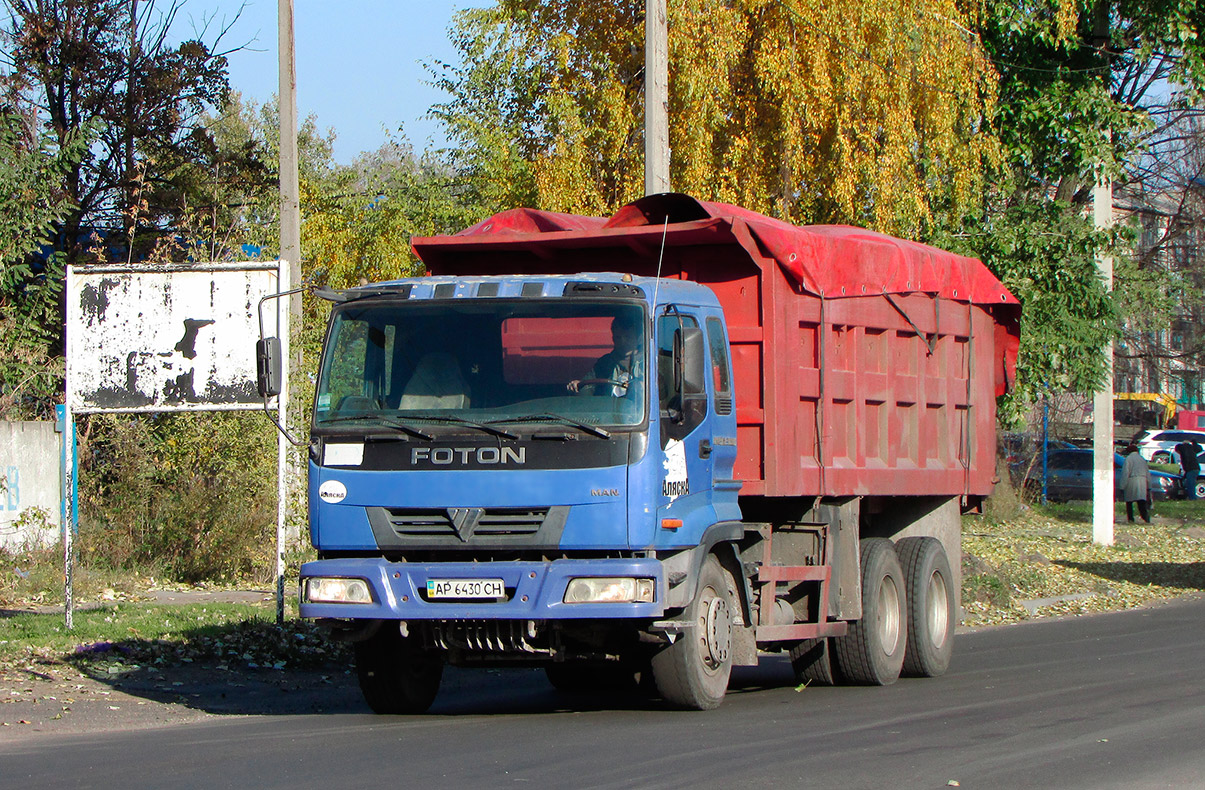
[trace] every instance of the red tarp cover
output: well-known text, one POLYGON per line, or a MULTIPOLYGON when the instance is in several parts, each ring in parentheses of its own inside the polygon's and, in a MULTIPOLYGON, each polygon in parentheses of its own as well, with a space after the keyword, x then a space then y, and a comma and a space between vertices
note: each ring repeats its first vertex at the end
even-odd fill
POLYGON ((654 254, 664 230, 669 246, 738 243, 758 267, 768 259, 774 261, 798 290, 829 299, 865 295, 923 293, 991 308, 997 324, 996 343, 1002 367, 996 374, 998 396, 1011 387, 1019 345, 1020 303, 979 260, 852 226, 796 226, 729 204, 700 201, 681 193, 651 195, 624 206, 610 219, 519 208, 501 212, 453 236, 414 238, 414 249, 434 274, 455 273, 459 253, 483 253, 489 250, 541 252, 561 249, 571 261, 573 250, 626 246, 654 254))
POLYGON ((667 216, 675 231, 685 230, 684 226, 725 225, 756 260, 760 255, 775 260, 789 278, 804 291, 829 298, 878 293, 934 293, 942 297, 985 305, 1019 305, 1016 299, 980 261, 925 245, 850 226, 796 226, 729 204, 698 201, 682 194, 652 195, 623 207, 610 219, 525 209, 514 209, 499 213, 449 238, 414 240, 420 257, 427 246, 455 247, 454 238, 558 233, 600 237, 622 236, 625 229, 659 228, 667 216))

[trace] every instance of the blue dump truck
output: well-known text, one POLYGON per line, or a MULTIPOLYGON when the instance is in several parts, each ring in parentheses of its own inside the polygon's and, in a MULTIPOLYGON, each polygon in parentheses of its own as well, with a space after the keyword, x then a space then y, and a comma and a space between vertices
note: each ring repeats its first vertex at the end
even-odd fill
MULTIPOLYGON (((732 206, 672 194, 647 197, 604 219, 521 209, 498 214, 457 235, 413 240, 430 275, 317 294, 333 302, 318 377, 308 449, 310 535, 320 558, 301 566, 300 612, 354 644, 357 677, 368 704, 379 713, 422 713, 435 701, 444 666, 538 666, 562 690, 649 688, 677 708, 709 709, 721 704, 733 665, 753 665, 764 652, 787 652, 802 681, 887 684, 903 674, 940 676, 950 661, 959 594, 960 517, 991 491, 995 469, 995 401, 1013 374, 1019 318, 1016 300, 978 261, 855 228, 793 226, 732 206)), ((276 342, 260 339, 260 387, 266 398, 276 393, 280 372, 276 342)))

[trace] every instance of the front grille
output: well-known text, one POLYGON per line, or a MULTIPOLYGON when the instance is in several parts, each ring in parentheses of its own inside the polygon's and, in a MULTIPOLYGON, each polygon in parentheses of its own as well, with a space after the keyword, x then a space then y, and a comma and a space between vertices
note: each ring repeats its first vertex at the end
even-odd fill
POLYGON ((548 509, 443 509, 421 510, 385 508, 388 520, 395 533, 400 536, 459 536, 466 531, 469 536, 527 536, 538 532, 548 514, 548 509))
POLYGON ((562 506, 548 508, 397 508, 371 507, 367 509, 370 524, 380 548, 445 548, 491 546, 496 547, 513 546, 517 547, 558 546, 569 508, 562 506))

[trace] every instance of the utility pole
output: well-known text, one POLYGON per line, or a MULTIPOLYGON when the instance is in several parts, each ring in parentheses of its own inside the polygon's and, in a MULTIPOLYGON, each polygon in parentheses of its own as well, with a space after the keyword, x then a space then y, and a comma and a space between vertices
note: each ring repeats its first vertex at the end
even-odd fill
MULTIPOLYGON (((1114 351, 1113 343, 1110 339, 1105 348, 1105 373, 1103 388, 1093 395, 1093 448, 1094 456, 1093 489, 1093 539, 1095 543, 1108 546, 1114 543, 1114 483, 1113 406, 1114 395, 1113 368, 1114 351)), ((1113 225, 1112 180, 1105 163, 1101 163, 1094 174, 1095 180, 1092 196, 1094 227, 1100 232, 1113 225)), ((1111 77, 1110 34, 1110 4, 1105 0, 1097 0, 1092 10, 1092 44, 1101 54, 1105 67, 1102 74, 1107 92, 1111 77)), ((1113 284, 1113 260, 1108 254, 1097 254, 1097 267, 1106 289, 1111 292, 1113 284)), ((1107 147, 1111 147, 1111 131, 1105 128, 1101 132, 1107 147)))
MULTIPOLYGON (((278 0, 279 92, 280 250, 280 259, 288 263, 289 283, 281 283, 281 289, 286 290, 301 284, 299 184, 297 140, 297 114, 293 0, 278 0)), ((295 321, 301 320, 302 299, 299 293, 289 299, 290 314, 295 321)))
MULTIPOLYGON (((1105 380, 1102 389, 1093 395, 1093 440, 1094 462, 1093 487, 1093 539, 1096 544, 1112 545, 1114 541, 1114 462, 1113 405, 1114 395, 1113 372, 1113 344, 1110 339, 1105 349, 1105 380)), ((1104 230, 1112 226, 1112 178, 1102 172, 1098 173, 1093 192, 1093 212, 1094 228, 1104 230)), ((1113 260, 1108 254, 1099 254, 1097 258, 1098 270, 1107 290, 1112 290, 1113 274, 1113 260)))
MULTIPOLYGON (((279 161, 280 235, 280 291, 286 291, 301 284, 301 261, 296 86, 293 0, 278 0, 279 161)), ((283 432, 278 432, 278 500, 276 554, 276 578, 277 624, 284 621, 284 547, 287 540, 287 517, 291 474, 293 465, 289 463, 291 447, 283 432)), ((300 292, 289 297, 289 306, 283 321, 279 320, 282 304, 278 309, 278 335, 285 369, 281 378, 281 391, 278 397, 278 419, 281 425, 288 425, 289 385, 292 371, 298 367, 298 360, 292 359, 290 344, 291 329, 300 328, 302 319, 302 298, 300 292)))
POLYGON ((645 25, 645 195, 670 192, 669 164, 670 154, 668 131, 668 89, 667 0, 646 0, 645 25))

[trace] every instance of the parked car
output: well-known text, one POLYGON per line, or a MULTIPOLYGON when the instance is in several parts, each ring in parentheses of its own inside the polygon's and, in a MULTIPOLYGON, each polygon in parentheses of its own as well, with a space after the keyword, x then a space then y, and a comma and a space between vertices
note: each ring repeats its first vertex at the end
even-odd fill
POLYGON ((1195 442, 1203 448, 1198 457, 1205 460, 1205 431, 1148 429, 1140 434, 1135 441, 1142 456, 1153 463, 1179 463, 1179 458, 1174 449, 1176 445, 1189 440, 1195 442))
MULTIPOLYGON (((1004 460, 1008 467, 1011 479, 1014 485, 1021 485, 1035 463, 1040 470, 1040 459, 1042 451, 1042 435, 1035 433, 1010 433, 1001 433, 998 440, 998 456, 1004 460)), ((1060 449, 1079 449, 1076 445, 1060 439, 1047 438, 1047 453, 1060 449)))
MULTIPOLYGON (((1047 498, 1052 501, 1083 500, 1093 498, 1093 451, 1085 449, 1058 449, 1048 453, 1046 482, 1047 498)), ((1184 493, 1179 476, 1153 470, 1150 473, 1150 489, 1152 498, 1158 500, 1182 498, 1184 493)), ((1041 495, 1043 470, 1040 456, 1027 473, 1024 484, 1025 490, 1035 497, 1041 495)), ((1121 470, 1124 459, 1122 455, 1114 453, 1114 498, 1122 502, 1121 485, 1121 470)))

